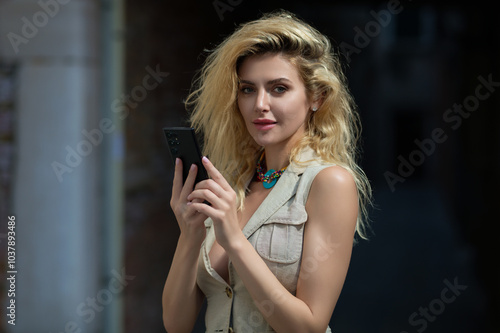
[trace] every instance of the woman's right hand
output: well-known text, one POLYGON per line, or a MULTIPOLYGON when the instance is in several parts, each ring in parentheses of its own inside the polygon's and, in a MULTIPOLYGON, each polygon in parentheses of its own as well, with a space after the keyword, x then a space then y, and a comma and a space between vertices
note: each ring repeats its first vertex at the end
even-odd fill
POLYGON ((188 176, 184 184, 182 174, 183 167, 182 162, 178 157, 175 162, 175 170, 173 182, 172 193, 170 204, 178 223, 181 233, 181 237, 185 237, 185 239, 194 244, 199 245, 203 242, 206 232, 204 221, 208 218, 206 215, 200 213, 192 206, 187 198, 193 190, 195 183, 195 179, 197 172, 197 166, 193 164, 190 168, 188 176))

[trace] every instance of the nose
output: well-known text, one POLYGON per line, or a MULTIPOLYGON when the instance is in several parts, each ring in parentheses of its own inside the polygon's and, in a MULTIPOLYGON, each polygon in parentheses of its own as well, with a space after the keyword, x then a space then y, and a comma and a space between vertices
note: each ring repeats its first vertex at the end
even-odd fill
POLYGON ((266 89, 262 88, 261 87, 258 91, 257 96, 255 107, 257 112, 265 112, 270 111, 270 97, 266 89))

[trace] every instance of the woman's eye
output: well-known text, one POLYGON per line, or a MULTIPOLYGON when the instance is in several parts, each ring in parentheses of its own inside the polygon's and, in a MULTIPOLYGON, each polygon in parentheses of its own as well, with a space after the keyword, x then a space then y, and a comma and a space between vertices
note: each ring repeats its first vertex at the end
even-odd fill
POLYGON ((278 93, 282 93, 286 92, 287 88, 286 90, 286 87, 282 86, 278 86, 274 88, 274 91, 278 93))
POLYGON ((248 94, 250 93, 254 90, 250 87, 243 87, 239 90, 243 93, 246 94, 248 94))

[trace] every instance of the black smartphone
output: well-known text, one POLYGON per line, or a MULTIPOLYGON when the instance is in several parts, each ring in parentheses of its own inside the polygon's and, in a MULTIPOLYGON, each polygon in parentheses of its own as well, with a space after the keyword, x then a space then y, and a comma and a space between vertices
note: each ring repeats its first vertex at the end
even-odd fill
POLYGON ((192 164, 196 164, 198 168, 195 184, 203 180, 208 179, 208 175, 201 161, 202 157, 200 147, 196 138, 194 129, 187 127, 165 127, 163 130, 174 167, 176 158, 181 158, 183 165, 183 182, 185 182, 192 164))

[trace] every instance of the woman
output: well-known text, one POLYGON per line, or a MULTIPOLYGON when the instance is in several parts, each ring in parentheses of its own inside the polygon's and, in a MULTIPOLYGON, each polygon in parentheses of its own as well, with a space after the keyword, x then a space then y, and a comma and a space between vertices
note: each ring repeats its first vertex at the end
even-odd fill
POLYGON ((243 25, 224 41, 209 55, 196 83, 196 88, 188 97, 187 106, 192 108, 191 123, 204 137, 204 153, 211 159, 203 158, 203 164, 211 178, 196 184, 193 190, 196 167, 192 165, 186 183, 182 183, 182 161, 176 161, 171 204, 181 231, 176 250, 163 293, 163 320, 167 332, 188 332, 192 330, 204 298, 207 297, 206 332, 330 332, 328 324, 342 288, 348 268, 355 233, 365 239, 365 214, 370 195, 370 186, 364 174, 355 162, 358 118, 347 90, 338 59, 332 52, 328 39, 310 26, 287 12, 280 12, 243 25))

